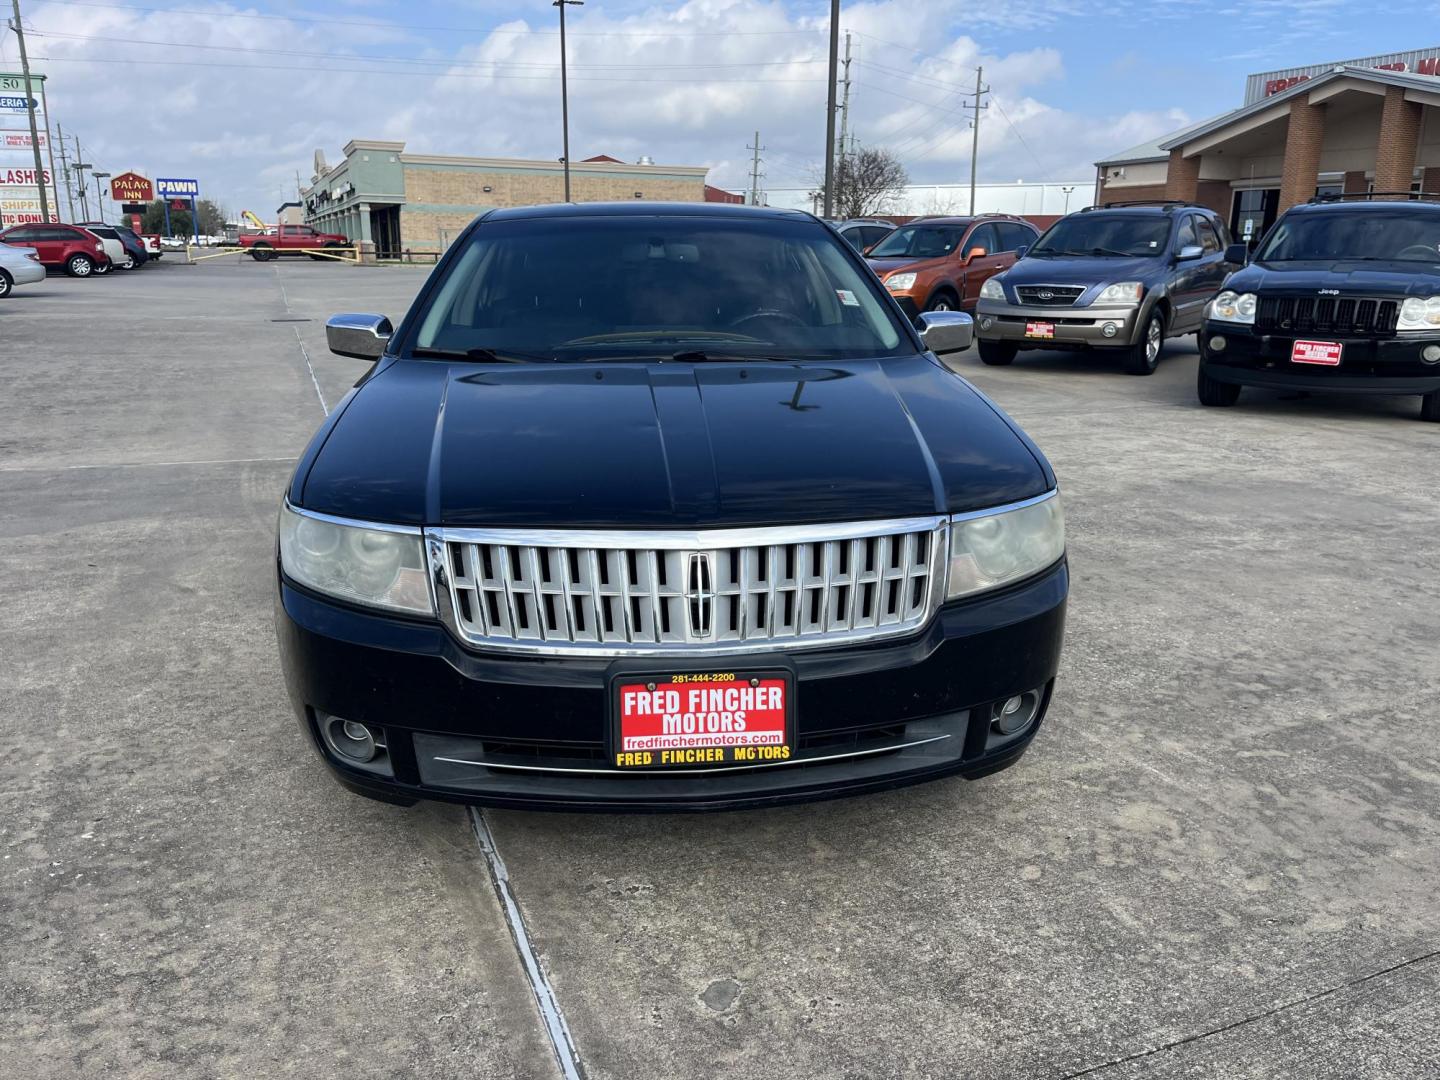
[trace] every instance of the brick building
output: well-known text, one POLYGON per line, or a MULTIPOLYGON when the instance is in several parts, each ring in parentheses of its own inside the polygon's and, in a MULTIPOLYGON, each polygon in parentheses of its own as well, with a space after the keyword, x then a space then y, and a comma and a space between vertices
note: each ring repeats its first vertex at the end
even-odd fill
POLYGON ((1196 201, 1212 207, 1228 220, 1237 238, 1258 238, 1285 208, 1324 192, 1411 191, 1440 192, 1440 76, 1436 74, 1440 48, 1249 76, 1245 105, 1096 163, 1096 202, 1168 198, 1196 201))
MULTIPOLYGON (((564 194, 563 169, 558 161, 446 156, 407 153, 404 142, 353 140, 344 147, 344 160, 331 167, 317 151, 311 186, 302 192, 306 222, 328 232, 342 233, 357 241, 371 243, 382 257, 399 250, 441 251, 479 214, 498 207, 560 202, 564 194)), ((571 196, 576 202, 620 200, 704 201, 707 167, 631 164, 603 156, 571 163, 571 196)))

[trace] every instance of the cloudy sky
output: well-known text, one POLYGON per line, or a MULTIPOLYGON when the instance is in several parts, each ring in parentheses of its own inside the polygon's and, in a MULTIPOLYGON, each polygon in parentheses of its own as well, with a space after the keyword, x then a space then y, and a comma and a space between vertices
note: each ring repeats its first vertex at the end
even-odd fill
MULTIPOLYGON (((316 147, 334 161, 349 138, 399 139, 418 152, 545 158, 560 156, 556 11, 546 0, 321 0, 303 4, 204 0, 22 0, 33 68, 47 74, 52 120, 79 134, 97 168, 199 178, 204 192, 233 212, 248 206, 267 218, 282 199, 293 198, 297 169, 308 184, 316 147)), ((981 180, 1086 180, 1094 159, 1239 104, 1247 72, 1427 45, 1440 37, 1440 23, 1414 40, 1416 19, 1366 20, 1356 0, 1253 0, 1237 8, 1185 0, 973 0, 873 0, 842 5, 841 27, 852 33, 852 121, 862 143, 892 147, 917 183, 959 182, 969 177, 969 135, 963 110, 979 64, 993 93, 981 126, 981 180)), ((823 157, 827 5, 809 0, 695 0, 675 4, 589 0, 569 9, 572 153, 712 166, 711 183, 738 188, 748 183, 749 144, 757 127, 764 147, 764 187, 808 186, 823 157)), ((19 69, 14 35, 4 34, 0 70, 19 69)))

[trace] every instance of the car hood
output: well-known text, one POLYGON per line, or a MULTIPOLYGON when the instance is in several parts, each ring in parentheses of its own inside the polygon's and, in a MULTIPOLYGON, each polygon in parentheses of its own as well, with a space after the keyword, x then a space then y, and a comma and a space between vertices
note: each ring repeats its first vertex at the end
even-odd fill
POLYGON ((1032 256, 1026 255, 1005 272, 1003 280, 1006 285, 1058 284, 1080 285, 1107 284, 1119 281, 1150 281, 1165 269, 1165 260, 1152 257, 1129 258, 1085 256, 1067 257, 1032 256))
POLYGON ((300 506, 338 516, 395 523, 460 525, 651 528, 775 525, 906 517, 979 509, 1038 496, 1055 484, 1047 463, 1004 415, 968 383, 923 355, 882 360, 832 363, 474 365, 412 360, 388 362, 354 392, 303 461, 290 495, 300 506))
POLYGON ((882 277, 886 274, 896 270, 922 271, 940 267, 945 263, 946 257, 923 258, 905 257, 869 257, 868 261, 876 274, 882 277))
POLYGON ((1274 291, 1283 292, 1317 293, 1321 290, 1334 290, 1355 295, 1408 296, 1426 297, 1440 294, 1440 265, 1400 261, 1300 261, 1250 264, 1230 276, 1225 287, 1242 292, 1274 291))

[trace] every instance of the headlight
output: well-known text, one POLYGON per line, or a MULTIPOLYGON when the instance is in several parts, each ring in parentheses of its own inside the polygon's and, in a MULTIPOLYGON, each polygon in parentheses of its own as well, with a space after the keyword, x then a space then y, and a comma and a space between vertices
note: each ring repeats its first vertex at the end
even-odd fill
POLYGON ((985 280, 980 289, 980 298, 987 299, 1002 300, 1006 299, 1004 287, 996 277, 992 277, 985 280))
POLYGON ((1039 501, 1011 510, 975 515, 962 515, 952 520, 947 599, 954 599, 985 591, 1027 577, 1052 565, 1065 553, 1063 513, 1057 492, 1039 501))
POLYGON ((1433 296, 1426 299, 1412 297, 1405 300, 1401 307, 1397 330, 1435 329, 1440 326, 1440 296, 1433 296))
POLYGON ((1095 302, 1102 304, 1138 304, 1144 295, 1144 285, 1139 282, 1122 282, 1108 285, 1100 293, 1095 302))
POLYGON ((358 603, 426 615, 434 614, 426 573, 420 532, 351 524, 298 512, 286 504, 281 509, 279 528, 281 564, 286 574, 296 581, 318 591, 358 603))
POLYGON ((1212 320, 1247 325, 1254 325, 1257 300, 1255 295, 1250 293, 1238 294, 1230 290, 1224 290, 1211 303, 1209 315, 1212 320))
POLYGON ((886 288, 892 291, 905 291, 913 287, 917 275, 912 272, 893 274, 885 280, 886 288))

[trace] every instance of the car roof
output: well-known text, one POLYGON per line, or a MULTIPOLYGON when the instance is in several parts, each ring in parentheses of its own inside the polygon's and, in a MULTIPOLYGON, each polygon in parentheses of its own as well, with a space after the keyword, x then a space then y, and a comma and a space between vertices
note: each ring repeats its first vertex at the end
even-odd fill
POLYGON ((1298 204, 1290 208, 1289 213, 1330 213, 1341 209, 1366 213, 1392 213, 1398 211, 1411 211, 1423 207, 1425 212, 1440 213, 1440 203, 1417 200, 1391 199, 1372 200, 1368 199, 1327 199, 1322 201, 1298 204))
POLYGON ((665 202, 636 200, 632 202, 565 203, 493 209, 482 216, 483 221, 496 221, 547 218, 619 216, 646 217, 696 217, 720 219, 741 217, 766 218, 773 220, 819 220, 805 211, 734 204, 665 202))

